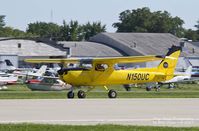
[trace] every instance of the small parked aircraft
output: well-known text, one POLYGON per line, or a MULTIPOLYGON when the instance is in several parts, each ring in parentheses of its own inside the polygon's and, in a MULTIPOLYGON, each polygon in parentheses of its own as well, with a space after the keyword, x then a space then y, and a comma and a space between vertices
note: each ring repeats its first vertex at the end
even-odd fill
MULTIPOLYGON (((116 57, 103 58, 81 59, 28 59, 24 60, 27 62, 36 63, 61 63, 64 65, 71 63, 80 63, 81 67, 75 68, 63 68, 58 71, 59 76, 61 80, 68 84, 73 85, 67 95, 69 98, 74 98, 74 94, 73 90, 75 86, 89 86, 91 90, 96 86, 103 86, 108 92, 109 98, 116 98, 117 94, 115 90, 109 90, 106 85, 117 85, 132 84, 145 83, 160 82, 169 80, 173 78, 173 74, 181 51, 181 47, 177 46, 172 46, 169 50, 166 56, 138 56, 116 57), (156 60, 161 60, 160 64, 156 67, 148 68, 139 68, 128 70, 119 70, 114 68, 114 65, 120 63, 138 63, 143 62, 154 61, 156 60)), ((85 98, 86 94, 84 91, 80 90, 77 92, 78 98, 85 98)))
POLYGON ((0 69, 1 71, 2 69, 4 73, 5 72, 8 74, 13 74, 19 76, 41 76, 46 72, 47 68, 47 67, 46 65, 42 65, 40 69, 30 69, 32 70, 28 69, 20 68, 16 68, 9 59, 5 59, 4 61, 0 61, 1 66, 2 66, 4 67, 0 69))
POLYGON ((35 71, 14 71, 11 73, 19 76, 43 76, 46 71, 47 67, 46 65, 42 65, 39 69, 34 72, 35 71))
POLYGON ((45 73, 47 67, 48 66, 44 65, 38 70, 36 71, 38 72, 33 73, 35 72, 29 72, 23 73, 25 72, 21 73, 23 72, 15 73, 10 73, 0 72, 0 90, 2 89, 6 89, 8 88, 4 85, 10 84, 23 83, 29 78, 27 77, 36 77, 43 76, 44 72, 45 73))
POLYGON ((57 77, 57 78, 55 77, 43 76, 41 77, 40 77, 36 79, 29 79, 26 83, 28 88, 32 90, 48 91, 58 91, 67 90, 71 88, 71 85, 67 84, 62 81, 57 77))
POLYGON ((4 85, 10 84, 13 84, 17 82, 18 78, 16 75, 12 74, 7 74, 3 72, 1 72, 0 75, 0 90, 2 89, 6 89, 8 88, 4 85))
POLYGON ((172 79, 162 82, 159 83, 160 85, 167 84, 169 85, 169 88, 173 88, 176 86, 173 84, 177 83, 184 82, 191 80, 191 78, 192 66, 189 66, 185 72, 178 73, 174 73, 174 77, 172 79))
POLYGON ((20 70, 16 70, 12 71, 11 75, 12 74, 18 76, 18 82, 20 83, 24 83, 29 79, 30 79, 43 76, 46 71, 47 67, 46 65, 42 65, 40 68, 34 71, 22 70, 18 71, 20 70))

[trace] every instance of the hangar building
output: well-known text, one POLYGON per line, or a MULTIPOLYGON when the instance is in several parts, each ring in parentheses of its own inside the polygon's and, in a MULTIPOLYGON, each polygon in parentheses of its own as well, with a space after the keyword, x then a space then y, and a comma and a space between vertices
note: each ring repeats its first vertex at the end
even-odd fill
MULTIPOLYGON (((92 37, 91 37, 89 41, 75 42, 57 41, 59 42, 43 39, 38 40, 38 39, 33 40, 23 39, 1 38, 0 41, 0 46, 1 54, 6 55, 17 55, 19 60, 19 67, 23 67, 25 64, 23 61, 24 58, 36 58, 41 57, 45 58, 66 57, 102 57, 123 56, 127 56, 132 55, 130 56, 147 55, 163 55, 167 52, 168 48, 174 45, 178 45, 180 44, 183 48, 184 46, 182 56, 190 57, 195 56, 199 56, 199 46, 191 43, 180 43, 181 39, 178 38, 171 34, 167 33, 100 33, 92 37)), ((145 64, 141 66, 146 66, 145 64)))

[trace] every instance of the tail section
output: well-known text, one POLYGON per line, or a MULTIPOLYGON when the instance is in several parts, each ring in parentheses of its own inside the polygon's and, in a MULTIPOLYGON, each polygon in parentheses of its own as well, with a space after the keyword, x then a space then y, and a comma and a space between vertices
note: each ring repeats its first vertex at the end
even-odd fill
POLYGON ((165 73, 166 77, 167 75, 166 80, 168 80, 172 79, 174 75, 174 71, 178 61, 178 56, 179 58, 182 48, 179 46, 175 46, 173 45, 169 50, 165 57, 161 62, 158 67, 158 70, 161 72, 165 73))
POLYGON ((193 66, 189 66, 185 72, 185 75, 191 77, 192 67, 193 66))
POLYGON ((47 66, 46 65, 42 65, 40 69, 39 70, 38 69, 36 73, 31 72, 26 75, 30 76, 39 76, 39 77, 44 75, 45 71, 46 73, 47 66))
POLYGON ((44 75, 45 71, 46 73, 47 66, 46 65, 42 65, 40 69, 36 72, 37 76, 41 76, 44 75))
POLYGON ((8 70, 15 70, 17 68, 15 67, 14 66, 10 60, 6 59, 4 60, 5 62, 7 71, 8 70))

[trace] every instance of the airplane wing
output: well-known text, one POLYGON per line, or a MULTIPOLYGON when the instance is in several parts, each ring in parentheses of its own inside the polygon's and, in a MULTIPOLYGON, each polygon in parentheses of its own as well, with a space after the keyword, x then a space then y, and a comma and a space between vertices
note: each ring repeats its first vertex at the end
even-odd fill
POLYGON ((74 58, 75 59, 67 58, 68 59, 65 58, 63 59, 26 59, 23 61, 30 63, 61 63, 65 64, 70 63, 77 63, 81 60, 78 59, 76 59, 74 58))
POLYGON ((65 64, 70 63, 78 63, 82 60, 87 60, 95 62, 104 63, 133 63, 146 62, 151 61, 162 60, 166 57, 162 56, 156 56, 150 55, 152 56, 134 56, 118 57, 109 57, 97 58, 81 59, 74 58, 54 59, 25 59, 25 62, 34 63, 61 63, 65 64))
POLYGON ((49 76, 42 76, 42 78, 53 79, 59 79, 59 77, 49 76))
POLYGON ((146 62, 153 61, 162 60, 166 57, 162 56, 154 56, 150 55, 152 56, 135 56, 119 57, 115 57, 99 58, 94 58, 93 61, 97 63, 97 62, 102 63, 114 63, 112 64, 121 63, 135 63, 146 62))

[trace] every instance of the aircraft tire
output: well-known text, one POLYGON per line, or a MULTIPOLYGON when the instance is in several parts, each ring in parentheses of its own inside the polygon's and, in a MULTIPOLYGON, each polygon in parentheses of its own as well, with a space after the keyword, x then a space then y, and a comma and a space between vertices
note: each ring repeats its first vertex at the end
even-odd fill
POLYGON ((109 90, 108 95, 109 98, 116 98, 117 96, 117 92, 114 90, 109 90))
POLYGON ((126 84, 122 86, 124 87, 126 91, 131 91, 132 85, 130 84, 126 84))
POLYGON ((84 91, 80 90, 79 90, 77 94, 79 96, 77 97, 81 99, 86 97, 86 93, 84 91))
POLYGON ((67 94, 68 99, 70 99, 74 98, 74 92, 73 91, 69 91, 67 94))
POLYGON ((146 91, 151 91, 151 87, 146 87, 146 91))

